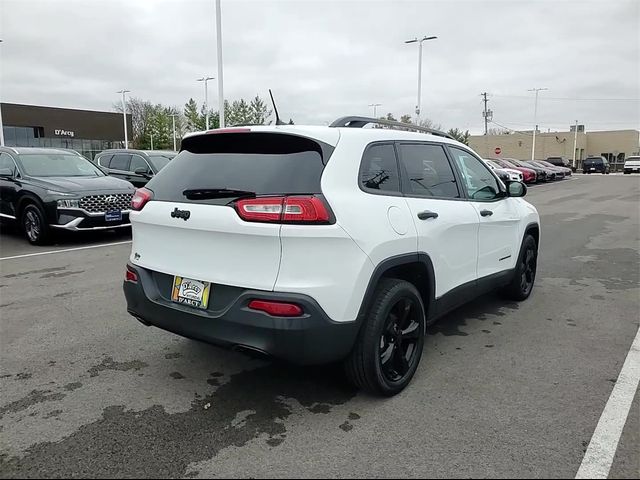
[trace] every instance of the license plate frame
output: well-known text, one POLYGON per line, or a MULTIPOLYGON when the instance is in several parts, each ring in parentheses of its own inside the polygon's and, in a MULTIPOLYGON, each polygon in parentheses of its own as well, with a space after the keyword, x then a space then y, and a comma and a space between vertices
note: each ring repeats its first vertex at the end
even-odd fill
POLYGON ((211 283, 186 277, 175 275, 173 279, 171 300, 175 303, 202 310, 207 310, 210 301, 211 283))
POLYGON ((105 221, 107 222, 111 222, 122 221, 122 211, 120 210, 110 210, 112 211, 107 211, 105 214, 105 221))

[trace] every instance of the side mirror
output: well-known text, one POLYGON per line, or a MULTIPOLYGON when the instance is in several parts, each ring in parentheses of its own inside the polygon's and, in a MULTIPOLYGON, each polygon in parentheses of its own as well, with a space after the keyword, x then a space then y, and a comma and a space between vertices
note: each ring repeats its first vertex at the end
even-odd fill
POLYGON ((138 167, 140 168, 135 169, 134 173, 138 175, 141 175, 146 177, 150 179, 151 175, 147 168, 142 167, 138 167))
POLYGON ((507 186, 508 196, 511 197, 523 197, 527 194, 527 189, 526 185, 522 182, 512 181, 513 182, 508 182, 507 186))
POLYGON ((12 169, 11 168, 3 167, 4 168, 0 168, 0 177, 3 178, 12 178, 14 175, 14 173, 12 169))

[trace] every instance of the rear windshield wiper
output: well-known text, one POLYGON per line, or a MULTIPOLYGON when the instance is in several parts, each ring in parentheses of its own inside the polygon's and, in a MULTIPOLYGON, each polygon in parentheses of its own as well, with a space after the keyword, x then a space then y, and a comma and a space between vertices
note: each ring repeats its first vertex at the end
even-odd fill
POLYGON ((191 200, 200 200, 235 197, 255 197, 257 193, 249 191, 223 188, 202 188, 200 189, 189 189, 182 192, 185 197, 191 200))

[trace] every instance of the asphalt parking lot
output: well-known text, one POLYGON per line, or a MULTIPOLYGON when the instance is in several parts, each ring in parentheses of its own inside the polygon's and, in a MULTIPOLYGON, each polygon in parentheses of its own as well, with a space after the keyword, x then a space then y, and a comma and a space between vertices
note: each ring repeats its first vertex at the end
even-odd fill
MULTIPOLYGON (((561 183, 531 187, 527 199, 540 209, 543 235, 537 285, 531 298, 522 304, 506 303, 495 295, 484 296, 450 315, 431 328, 420 368, 410 387, 394 399, 376 399, 350 389, 332 367, 304 369, 253 359, 142 326, 126 313, 121 282, 129 249, 126 234, 68 238, 54 247, 31 247, 10 229, 1 234, 0 289, 1 341, 0 388, 0 475, 4 477, 422 477, 575 477, 639 327, 640 178, 625 176, 577 176, 561 183)), ((637 478, 640 474, 640 408, 637 390, 609 473, 612 478, 637 478)))

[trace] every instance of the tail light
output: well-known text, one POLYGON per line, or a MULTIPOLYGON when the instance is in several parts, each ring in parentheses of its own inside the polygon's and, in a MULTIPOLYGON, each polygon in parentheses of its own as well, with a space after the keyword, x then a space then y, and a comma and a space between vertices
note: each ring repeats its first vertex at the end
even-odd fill
POLYGON ((303 309, 298 305, 290 303, 261 300, 252 300, 248 306, 250 309, 255 310, 262 311, 269 314, 269 315, 281 317, 298 317, 303 315, 303 309))
POLYGON ((131 206, 132 210, 139 211, 144 207, 147 202, 153 198, 153 192, 145 188, 140 188, 135 191, 131 201, 131 206))
POLYGON ((132 269, 128 264, 126 267, 125 277, 125 281, 133 283, 138 283, 138 277, 137 272, 132 269))
POLYGON ((246 221, 305 224, 323 224, 330 223, 331 215, 328 207, 321 197, 315 196, 288 196, 286 197, 262 197, 240 200, 236 202, 235 206, 238 213, 241 218, 246 221))

